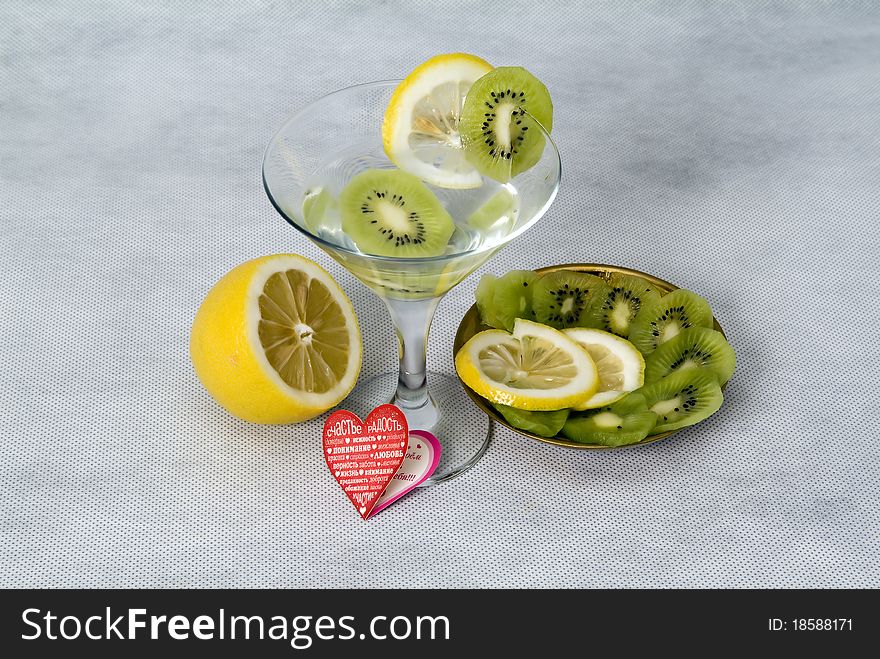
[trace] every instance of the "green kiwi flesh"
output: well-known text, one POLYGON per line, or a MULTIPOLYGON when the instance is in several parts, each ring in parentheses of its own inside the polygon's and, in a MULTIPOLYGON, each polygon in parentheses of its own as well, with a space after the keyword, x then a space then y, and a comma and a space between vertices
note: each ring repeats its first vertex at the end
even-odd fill
POLYGON ((498 278, 492 274, 484 274, 481 278, 477 286, 475 294, 477 307, 482 323, 490 327, 497 328, 502 327, 495 315, 493 299, 496 285, 498 278))
POLYGON ((733 374, 736 363, 736 357, 733 349, 721 333, 704 327, 693 327, 683 331, 677 336, 661 345, 646 358, 645 380, 649 383, 665 377, 674 372, 702 368, 712 371, 718 379, 720 385, 726 383, 733 374))
POLYGON ((495 230, 502 230, 502 226, 509 229, 515 224, 518 213, 518 199, 505 189, 501 189, 468 217, 467 224, 478 231, 487 232, 495 230))
POLYGON ((657 416, 647 408, 646 400, 638 392, 634 392, 610 406, 597 409, 585 414, 576 413, 569 416, 562 429, 563 435, 576 442, 588 444, 597 444, 614 447, 637 443, 645 439, 653 430, 657 421, 657 416))
POLYGON ((642 308, 658 302, 661 296, 654 286, 645 280, 636 276, 613 273, 608 279, 608 285, 603 295, 595 297, 590 316, 592 326, 615 334, 624 338, 629 336, 631 323, 642 308))
POLYGON ((343 230, 362 252, 375 255, 405 258, 433 257, 443 254, 454 230, 453 220, 436 197, 417 177, 399 170, 371 169, 357 174, 342 191, 339 202, 343 230))
POLYGON ((645 398, 647 407, 657 415, 657 424, 653 430, 656 434, 693 425, 709 417, 719 409, 723 401, 723 395, 715 375, 709 369, 687 369, 674 372, 664 378, 637 390, 645 398))
POLYGON ((606 285, 603 279, 594 275, 572 271, 561 270, 544 274, 535 284, 532 295, 532 304, 537 322, 551 326, 558 329, 579 326, 583 327, 588 326, 594 295, 604 295, 606 285))
POLYGON ((498 404, 492 404, 509 424, 521 430, 545 437, 553 437, 557 435, 564 425, 569 414, 569 409, 550 411, 528 411, 498 404))
POLYGON ((628 338, 643 354, 648 355, 660 345, 672 339, 683 331, 691 327, 712 327, 714 317, 706 300, 695 293, 684 289, 678 289, 669 293, 653 303, 643 306, 632 322, 628 338))
POLYGON ((545 140, 536 120, 549 132, 552 128, 553 108, 549 93, 543 83, 522 67, 497 67, 476 81, 469 89, 463 106, 459 127, 466 158, 481 174, 505 183, 513 177, 537 163, 543 152, 545 140))
POLYGON ((540 277, 536 272, 524 270, 514 270, 507 273, 495 282, 493 297, 492 312, 500 327, 511 333, 517 317, 533 321, 534 317, 532 303, 534 286, 540 277))

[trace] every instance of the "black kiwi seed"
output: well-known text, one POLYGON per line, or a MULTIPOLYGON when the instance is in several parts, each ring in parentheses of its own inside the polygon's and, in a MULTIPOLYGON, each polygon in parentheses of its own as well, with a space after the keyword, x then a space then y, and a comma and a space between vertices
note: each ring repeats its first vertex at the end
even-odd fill
POLYGON ((735 368, 736 358, 734 351, 723 335, 715 330, 703 327, 693 327, 682 331, 676 336, 659 347, 646 359, 645 382, 652 382, 665 377, 671 373, 692 368, 707 369, 715 373, 720 384, 724 384, 731 376, 735 368))
POLYGON ((468 91, 462 109, 459 126, 466 157, 483 175, 504 182, 535 165, 542 155, 545 142, 542 135, 527 130, 534 119, 550 131, 552 127, 552 102, 545 86, 529 72, 520 67, 497 67, 476 81, 468 91))
MULTIPOLYGON (((482 134, 485 138, 484 143, 491 147, 489 153, 492 157, 510 160, 518 152, 518 148, 526 137, 521 133, 513 138, 513 142, 507 150, 501 147, 495 147, 494 136, 494 124, 496 117, 494 112, 484 113, 486 120, 481 123, 482 134)), ((494 90, 490 92, 494 104, 486 100, 485 104, 490 110, 494 110, 497 104, 506 98, 509 100, 515 98, 517 103, 527 104, 525 92, 508 89, 497 94, 494 90)), ((525 111, 521 108, 510 112, 511 119, 517 125, 521 125, 525 111)), ((528 127, 522 127, 521 131, 526 131, 528 127)))
POLYGON ((694 327, 711 327, 713 322, 712 313, 706 300, 692 292, 682 289, 678 289, 653 302, 644 304, 639 312, 633 320, 628 338, 646 355, 652 352, 661 344, 694 327))
POLYGON ((546 275, 536 282, 533 297, 537 321, 559 328, 581 325, 592 305, 593 297, 598 290, 604 289, 605 285, 603 280, 595 276, 576 272, 560 271, 546 275))
POLYGON ((619 273, 613 273, 607 277, 608 285, 601 296, 594 303, 590 321, 594 327, 628 338, 631 324, 642 308, 660 300, 660 295, 653 286, 638 276, 619 273))
POLYGON ((562 288, 550 292, 556 302, 550 308, 560 310, 550 315, 550 320, 567 325, 577 320, 585 307, 585 302, 588 291, 577 288, 570 288, 567 283, 562 288), (573 299, 572 310, 566 313, 562 313, 561 309, 567 299, 573 299))
POLYGON ((454 223, 435 195, 416 177, 400 170, 384 169, 368 169, 354 176, 340 194, 340 210, 343 230, 362 252, 385 256, 406 257, 434 256, 443 252, 454 230, 454 223))
POLYGON ((696 362, 705 362, 712 359, 712 353, 710 352, 694 348, 694 350, 688 349, 683 350, 682 355, 669 366, 673 370, 679 368, 682 364, 692 359, 696 362))
MULTIPOLYGON (((424 242, 426 234, 424 226, 420 220, 418 212, 412 210, 408 215, 408 220, 412 226, 412 231, 401 233, 385 226, 378 231, 390 241, 394 240, 395 247, 409 244, 418 245, 424 242)), ((400 195, 394 194, 389 195, 387 190, 374 189, 366 197, 366 201, 361 206, 361 214, 372 215, 374 211, 368 202, 377 199, 385 199, 399 208, 405 207, 405 201, 400 195)), ((378 220, 369 220, 369 224, 377 224, 378 220)))

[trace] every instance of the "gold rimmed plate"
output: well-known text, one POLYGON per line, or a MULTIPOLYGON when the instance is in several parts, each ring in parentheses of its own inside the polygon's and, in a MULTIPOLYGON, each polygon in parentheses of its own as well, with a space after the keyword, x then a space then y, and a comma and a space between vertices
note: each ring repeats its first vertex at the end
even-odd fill
MULTIPOLYGON (((593 444, 584 444, 571 441, 563 437, 545 437, 516 428, 510 424, 493 408, 491 404, 468 387, 459 379, 462 386, 473 402, 494 421, 517 433, 545 443, 568 448, 584 450, 607 450, 646 445, 666 438, 680 431, 673 430, 648 436, 640 442, 617 447, 593 444)), ((540 268, 535 271, 541 274, 563 270, 582 272, 605 277, 613 273, 637 276, 644 279, 653 285, 663 294, 676 290, 678 286, 649 274, 622 267, 599 264, 568 264, 540 268)), ((453 357, 469 339, 479 332, 490 328, 482 324, 476 305, 472 305, 460 323, 454 340, 453 357)), ((725 334, 717 319, 713 319, 714 329, 725 334)))

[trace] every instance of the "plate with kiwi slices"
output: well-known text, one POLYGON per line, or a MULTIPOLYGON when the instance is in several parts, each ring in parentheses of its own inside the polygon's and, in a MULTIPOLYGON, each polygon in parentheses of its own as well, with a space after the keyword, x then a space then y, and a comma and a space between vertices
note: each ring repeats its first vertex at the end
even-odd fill
POLYGON ((462 386, 477 406, 498 423, 522 435, 557 446, 583 450, 601 450, 646 445, 663 439, 710 416, 721 407, 724 389, 735 368, 735 355, 709 305, 702 297, 655 276, 627 268, 600 264, 566 264, 529 271, 513 271, 503 276, 485 275, 477 287, 476 302, 466 313, 458 327, 453 346, 453 356, 475 335, 490 328, 508 329, 518 316, 568 332, 572 328, 592 328, 630 342, 644 356, 644 385, 601 409, 531 412, 507 407, 482 397, 462 382, 462 386), (615 424, 604 423, 606 418, 616 419, 615 424))

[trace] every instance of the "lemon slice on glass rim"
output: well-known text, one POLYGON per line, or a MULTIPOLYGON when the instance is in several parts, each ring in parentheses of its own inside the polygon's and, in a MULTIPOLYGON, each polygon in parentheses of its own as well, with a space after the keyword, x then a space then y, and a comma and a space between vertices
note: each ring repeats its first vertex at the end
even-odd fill
POLYGON ((433 57, 414 69, 396 88, 386 109, 382 128, 383 146, 390 160, 400 168, 431 184, 446 188, 478 188, 482 184, 481 174, 466 160, 459 133, 459 119, 466 94, 475 81, 493 69, 490 64, 478 57, 463 53, 453 53, 433 57))
POLYGON ((645 359, 632 343, 612 333, 596 329, 580 328, 570 328, 562 331, 589 353, 597 368, 599 379, 599 388, 592 397, 583 403, 573 408, 578 411, 603 407, 623 398, 626 394, 639 388, 644 384, 645 359))
POLYGON ((596 392, 599 382, 597 369, 588 353, 570 338, 558 330, 530 321, 517 319, 512 335, 502 330, 489 330, 477 334, 464 345, 456 356, 456 369, 463 382, 476 393, 492 402, 525 410, 547 411, 567 408, 582 404, 596 392))

